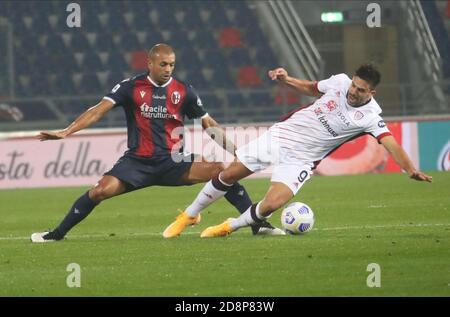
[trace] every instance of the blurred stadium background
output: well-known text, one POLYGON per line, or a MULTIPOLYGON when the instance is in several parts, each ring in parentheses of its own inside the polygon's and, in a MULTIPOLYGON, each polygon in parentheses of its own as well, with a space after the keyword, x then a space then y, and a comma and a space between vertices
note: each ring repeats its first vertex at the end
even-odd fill
MULTIPOLYGON (((378 64, 383 76, 377 97, 384 110, 384 116, 417 116, 450 114, 449 96, 450 92, 450 6, 448 1, 381 1, 381 28, 368 28, 366 24, 368 1, 79 1, 75 1, 81 6, 81 27, 69 28, 66 24, 68 1, 15 1, 1 0, 0 8, 0 103, 18 107, 24 114, 24 120, 18 123, 0 119, 1 131, 60 128, 66 125, 89 106, 94 104, 118 82, 145 69, 146 51, 157 42, 166 42, 173 46, 177 54, 176 76, 193 84, 199 92, 210 113, 222 123, 272 122, 294 107, 310 101, 270 82, 266 75, 268 69, 278 66, 286 67, 292 75, 312 79, 321 79, 335 73, 345 72, 351 74, 358 65, 365 61, 373 61, 378 64)), ((123 127, 125 123, 122 111, 114 111, 95 126, 100 127, 123 127)))
MULTIPOLYGON (((14 1, 0 0, 0 111, 16 106, 24 115, 13 120, 0 117, 0 213, 2 220, 0 236, 0 296, 131 296, 449 296, 449 216, 450 158, 450 1, 376 1, 381 7, 381 27, 369 28, 366 24, 368 1, 14 1), (229 238, 205 241, 197 236, 204 228, 235 214, 224 200, 210 206, 199 226, 170 241, 161 238, 161 231, 172 221, 177 209, 188 205, 203 185, 179 188, 155 187, 121 196, 101 204, 91 216, 73 230, 65 242, 39 246, 29 243, 30 234, 56 225, 76 198, 97 180, 123 153, 126 139, 124 111, 115 109, 94 126, 98 134, 81 134, 58 142, 39 142, 33 137, 39 129, 63 129, 82 112, 99 101, 117 82, 145 70, 146 51, 159 41, 173 45, 177 55, 175 76, 194 84, 209 112, 223 125, 263 126, 310 100, 268 80, 266 71, 282 65, 294 76, 316 80, 341 72, 351 75, 361 62, 372 61, 379 65, 383 77, 376 98, 382 107, 390 129, 417 165, 434 176, 433 185, 409 181, 405 175, 397 174, 314 177, 296 198, 309 204, 316 214, 317 222, 313 232, 299 239, 291 237, 253 237, 244 229, 229 238), (370 288, 366 286, 367 266, 371 262, 381 263, 383 288, 370 288), (66 286, 67 263, 80 263, 83 272, 81 289, 66 286), (81 9, 81 27, 68 28, 66 5, 77 2, 81 9)), ((319 165, 318 173, 325 175, 401 172, 373 138, 358 138, 331 155, 319 165)), ((255 201, 264 196, 268 179, 242 181, 255 201)), ((280 226, 278 215, 271 220, 280 226)))

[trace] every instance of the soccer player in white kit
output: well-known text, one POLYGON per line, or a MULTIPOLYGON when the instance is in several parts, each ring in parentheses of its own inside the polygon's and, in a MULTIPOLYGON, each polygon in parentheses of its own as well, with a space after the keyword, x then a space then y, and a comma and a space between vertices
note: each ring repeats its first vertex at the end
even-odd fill
POLYGON ((366 64, 359 67, 351 80, 346 74, 339 74, 318 82, 303 80, 289 76, 285 69, 279 68, 267 72, 271 80, 277 80, 294 88, 304 95, 320 97, 308 107, 298 109, 290 114, 282 121, 274 124, 267 132, 236 151, 236 159, 231 165, 206 184, 192 204, 185 211, 189 217, 195 217, 210 204, 226 194, 227 190, 237 181, 272 165, 274 166, 270 186, 263 200, 253 205, 238 218, 230 218, 221 224, 206 229, 201 233, 201 237, 212 237, 225 236, 239 229, 262 221, 290 200, 310 177, 315 166, 324 158, 344 143, 364 134, 369 134, 376 138, 387 150, 412 179, 431 182, 432 178, 416 169, 406 153, 393 137, 380 115, 382 110, 374 98, 376 85, 380 82, 380 73, 372 64, 366 64))

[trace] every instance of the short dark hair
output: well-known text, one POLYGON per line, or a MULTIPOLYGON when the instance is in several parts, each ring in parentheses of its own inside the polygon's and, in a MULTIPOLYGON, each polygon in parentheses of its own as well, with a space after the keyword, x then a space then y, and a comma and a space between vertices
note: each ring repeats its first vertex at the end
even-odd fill
POLYGON ((151 48, 148 53, 150 58, 154 58, 156 55, 163 54, 168 54, 166 55, 174 54, 174 50, 173 49, 170 45, 163 43, 158 43, 151 48))
POLYGON ((359 77, 364 80, 370 84, 372 88, 375 88, 379 83, 381 79, 381 75, 377 68, 372 64, 371 63, 367 63, 362 65, 356 70, 355 75, 359 77))

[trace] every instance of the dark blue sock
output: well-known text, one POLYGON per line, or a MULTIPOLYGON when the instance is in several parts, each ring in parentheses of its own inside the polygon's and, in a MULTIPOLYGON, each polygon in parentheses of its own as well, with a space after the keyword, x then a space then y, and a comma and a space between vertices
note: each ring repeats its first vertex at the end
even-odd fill
MULTIPOLYGON (((232 204, 241 214, 245 212, 252 204, 252 202, 247 192, 243 186, 236 182, 227 192, 225 196, 228 202, 232 204)), ((251 226, 253 234, 256 234, 261 226, 262 224, 258 223, 251 226)))
POLYGON ((90 214, 89 213, 99 204, 91 200, 89 197, 88 191, 80 197, 75 202, 66 216, 57 228, 53 232, 58 235, 60 239, 65 236, 67 232, 86 217, 90 214))
POLYGON ((226 192, 225 197, 229 203, 231 203, 241 214, 245 212, 252 204, 252 202, 247 192, 243 186, 238 183, 236 183, 226 192))
MULTIPOLYGON (((245 212, 251 205, 252 207, 252 202, 247 192, 243 186, 236 182, 227 192, 225 196, 228 202, 232 204, 241 214, 245 212)), ((253 234, 257 234, 260 228, 263 227, 274 228, 270 223, 265 220, 254 224, 251 227, 253 234)), ((256 203, 255 206, 256 208, 256 203)))

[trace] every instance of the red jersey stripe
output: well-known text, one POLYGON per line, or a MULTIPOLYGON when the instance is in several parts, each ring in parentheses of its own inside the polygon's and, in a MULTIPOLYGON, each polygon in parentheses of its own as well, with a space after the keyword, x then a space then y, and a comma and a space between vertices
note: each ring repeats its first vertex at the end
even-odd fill
POLYGON ((380 144, 380 140, 385 137, 387 136, 391 136, 393 135, 389 132, 385 132, 381 134, 377 137, 377 139, 380 144))
POLYGON ((186 93, 186 86, 182 83, 178 81, 174 81, 167 87, 166 100, 166 107, 168 112, 176 117, 176 119, 169 119, 164 122, 166 136, 166 143, 171 153, 174 150, 179 150, 178 146, 181 147, 182 136, 184 132, 183 129, 183 115, 181 111, 181 107, 185 101, 186 93), (182 127, 177 131, 173 132, 177 127, 182 127), (174 148, 175 145, 178 148, 174 148))
POLYGON ((154 151, 154 146, 151 135, 151 120, 145 118, 141 115, 141 111, 140 107, 146 103, 148 107, 152 105, 152 87, 144 82, 137 81, 133 89, 133 98, 135 106, 134 113, 139 138, 138 141, 138 146, 135 152, 136 155, 141 156, 151 156, 154 151))

